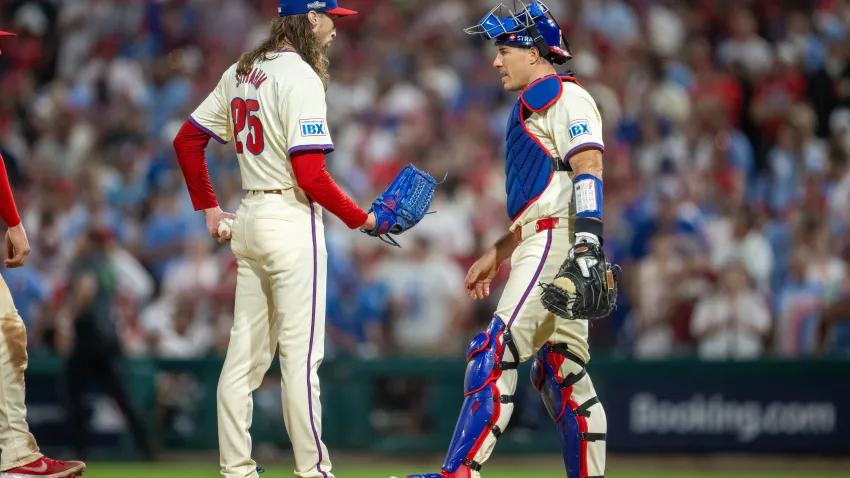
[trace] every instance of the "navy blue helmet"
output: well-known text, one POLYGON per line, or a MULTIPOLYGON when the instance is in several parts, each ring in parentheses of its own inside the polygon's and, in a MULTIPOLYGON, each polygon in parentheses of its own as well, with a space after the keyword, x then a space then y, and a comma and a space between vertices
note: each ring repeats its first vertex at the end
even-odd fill
POLYGON ((491 10, 478 24, 464 30, 468 34, 478 35, 483 39, 488 40, 495 39, 495 45, 503 45, 518 46, 538 49, 542 57, 555 64, 562 64, 572 58, 568 43, 564 37, 557 23, 548 13, 548 7, 539 0, 533 0, 526 5, 520 0, 514 0, 514 9, 507 8, 503 3, 491 10))

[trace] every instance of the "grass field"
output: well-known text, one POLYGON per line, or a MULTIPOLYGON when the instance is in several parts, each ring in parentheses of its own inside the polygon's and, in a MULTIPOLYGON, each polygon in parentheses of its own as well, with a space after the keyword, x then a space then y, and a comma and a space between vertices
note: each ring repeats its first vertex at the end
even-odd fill
MULTIPOLYGON (((217 466, 186 465, 108 464, 90 463, 84 478, 215 478, 219 476, 217 466)), ((711 471, 696 472, 692 471, 658 471, 644 470, 638 471, 612 470, 605 474, 606 478, 841 478, 846 478, 848 474, 840 472, 801 472, 749 471, 745 472, 711 471)), ((334 470, 337 478, 387 478, 391 476, 404 477, 406 473, 432 471, 425 469, 404 469, 397 466, 376 467, 356 467, 334 470)), ((561 478, 565 476, 563 468, 543 468, 531 470, 509 469, 485 470, 482 478, 561 478)), ((292 478, 291 466, 275 465, 262 474, 260 478, 292 478)))

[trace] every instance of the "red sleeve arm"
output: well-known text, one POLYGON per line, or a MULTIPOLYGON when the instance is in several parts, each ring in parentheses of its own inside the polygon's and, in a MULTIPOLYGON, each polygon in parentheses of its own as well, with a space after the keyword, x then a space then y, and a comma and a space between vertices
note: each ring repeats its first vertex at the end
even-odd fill
POLYGON ((293 154, 291 158, 296 181, 309 197, 313 199, 321 206, 335 215, 351 229, 355 229, 363 225, 366 221, 368 216, 360 207, 341 190, 325 169, 326 164, 323 153, 314 151, 306 151, 293 154))
POLYGON ((6 225, 11 228, 20 224, 21 222, 12 193, 11 188, 5 166, 2 156, 0 156, 0 216, 6 225))
POLYGON ((218 203, 210 179, 205 156, 205 151, 211 136, 197 128, 194 124, 187 120, 181 128, 173 142, 174 149, 186 182, 195 211, 217 207, 218 203))

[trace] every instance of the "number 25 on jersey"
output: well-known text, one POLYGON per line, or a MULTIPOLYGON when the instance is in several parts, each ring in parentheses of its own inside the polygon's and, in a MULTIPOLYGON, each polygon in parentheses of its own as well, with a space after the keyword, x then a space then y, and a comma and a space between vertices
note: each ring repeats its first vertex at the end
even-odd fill
POLYGON ((257 156, 263 152, 264 146, 263 126, 259 118, 256 114, 260 108, 259 101, 251 99, 234 98, 231 103, 231 115, 234 127, 234 136, 236 140, 236 150, 237 154, 243 154, 245 146, 253 156, 257 156), (247 126, 249 130, 247 140, 245 145, 240 141, 239 135, 247 126))

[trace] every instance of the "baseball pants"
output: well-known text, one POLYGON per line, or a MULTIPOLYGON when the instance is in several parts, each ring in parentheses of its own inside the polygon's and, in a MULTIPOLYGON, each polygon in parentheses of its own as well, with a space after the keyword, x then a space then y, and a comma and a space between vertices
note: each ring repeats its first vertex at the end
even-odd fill
POLYGON ((42 456, 35 439, 29 430, 26 418, 25 393, 25 381, 24 374, 28 364, 27 345, 27 338, 25 326, 14 305, 9 289, 0 275, 0 331, 2 335, 0 339, 0 472, 33 462, 42 456))
POLYGON ((231 247, 238 261, 235 312, 228 350, 218 386, 218 421, 222 476, 226 478, 256 477, 256 464, 251 456, 252 446, 250 432, 253 409, 252 392, 258 388, 277 351, 280 360, 283 416, 295 456, 295 476, 301 478, 333 478, 328 452, 321 440, 321 410, 318 370, 324 355, 327 256, 321 210, 298 189, 288 189, 279 194, 249 191, 238 209, 232 230, 231 247))
MULTIPOLYGON (((539 282, 551 282, 568 255, 573 240, 567 227, 540 232, 524 239, 518 246, 511 258, 511 272, 497 307, 496 315, 505 323, 511 334, 520 357, 512 357, 510 349, 506 348, 504 360, 524 362, 534 356, 545 343, 562 344, 586 364, 589 360, 588 343, 588 322, 580 320, 564 320, 547 311, 542 305, 540 299, 542 290, 539 286, 539 282)), ((586 447, 582 445, 582 462, 586 464, 586 476, 603 476, 605 464, 605 441, 587 442, 586 447)), ((595 397, 596 393, 589 375, 585 376, 571 387, 570 402, 582 404, 595 397)), ((589 431, 593 433, 605 433, 608 424, 601 403, 591 407, 592 412, 586 420, 589 431)), ((518 375, 516 369, 503 371, 496 383, 501 395, 514 395, 517 385, 518 375)), ((486 438, 473 460, 482 465, 492 453, 497 440, 492 432, 486 438)), ((514 403, 501 404, 501 410, 496 424, 503 432, 507 426, 514 408, 514 403)), ((569 360, 564 360, 559 372, 562 377, 580 373, 582 366, 569 360)))

